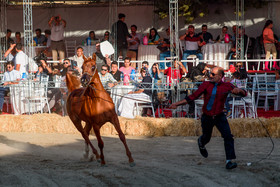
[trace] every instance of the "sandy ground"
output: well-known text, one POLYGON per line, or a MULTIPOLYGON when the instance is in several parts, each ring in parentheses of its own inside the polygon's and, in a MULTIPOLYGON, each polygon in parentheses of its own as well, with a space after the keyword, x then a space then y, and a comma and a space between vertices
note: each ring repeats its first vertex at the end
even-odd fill
MULTIPOLYGON (((105 167, 101 167, 97 161, 89 162, 82 159, 84 145, 81 135, 59 134, 6 133, 0 133, 0 186, 102 186, 255 186, 280 186, 280 139, 274 139, 275 147, 274 151, 269 158, 258 163, 254 163, 264 157, 271 149, 271 141, 267 138, 235 138, 236 153, 238 157, 237 161, 239 165, 236 169, 229 171, 225 170, 223 142, 219 137, 213 138, 207 147, 210 156, 206 159, 200 155, 197 146, 197 137, 127 137, 128 144, 130 148, 136 163, 136 167, 130 167, 122 144, 117 136, 103 137, 105 145, 105 159, 107 163, 105 167), (252 166, 246 166, 246 162, 252 162, 252 166)), ((97 145, 95 137, 91 136, 91 139, 97 148, 97 145)))

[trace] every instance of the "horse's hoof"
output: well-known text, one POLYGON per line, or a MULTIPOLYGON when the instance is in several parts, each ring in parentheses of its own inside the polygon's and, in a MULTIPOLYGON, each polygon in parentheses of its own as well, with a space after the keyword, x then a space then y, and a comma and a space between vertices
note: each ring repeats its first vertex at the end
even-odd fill
POLYGON ((91 162, 95 160, 94 155, 90 155, 89 160, 89 162, 91 162))
POLYGON ((99 162, 100 164, 101 160, 100 158, 96 160, 98 161, 96 162, 99 162))
POLYGON ((134 167, 136 165, 135 162, 131 162, 129 163, 130 167, 134 167))

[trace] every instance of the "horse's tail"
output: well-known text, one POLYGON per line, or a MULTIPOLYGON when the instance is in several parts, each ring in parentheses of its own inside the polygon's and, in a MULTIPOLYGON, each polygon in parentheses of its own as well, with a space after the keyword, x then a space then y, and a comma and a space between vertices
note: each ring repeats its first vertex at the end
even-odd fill
POLYGON ((71 92, 76 89, 80 88, 80 83, 81 85, 80 81, 77 76, 75 76, 69 73, 67 73, 66 76, 66 84, 69 92, 71 92))

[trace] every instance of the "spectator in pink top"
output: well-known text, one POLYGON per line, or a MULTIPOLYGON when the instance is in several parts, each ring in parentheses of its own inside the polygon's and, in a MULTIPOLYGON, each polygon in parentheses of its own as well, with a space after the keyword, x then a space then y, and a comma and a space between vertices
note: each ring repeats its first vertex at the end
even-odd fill
POLYGON ((130 75, 133 69, 134 71, 136 70, 132 67, 131 66, 130 58, 128 57, 127 56, 124 60, 124 67, 122 67, 119 69, 124 75, 128 74, 126 75, 130 75))

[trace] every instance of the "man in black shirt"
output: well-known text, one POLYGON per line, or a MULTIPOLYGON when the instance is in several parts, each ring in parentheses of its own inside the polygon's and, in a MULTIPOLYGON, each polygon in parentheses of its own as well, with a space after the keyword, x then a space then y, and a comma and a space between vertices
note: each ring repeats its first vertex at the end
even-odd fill
POLYGON ((120 13, 118 16, 119 20, 115 23, 113 24, 112 29, 113 38, 117 41, 117 55, 119 58, 121 52, 123 59, 126 57, 127 47, 128 49, 127 37, 131 38, 131 35, 129 34, 127 26, 125 22, 125 14, 120 13))
POLYGON ((205 42, 205 44, 210 42, 208 41, 211 40, 213 41, 213 37, 211 33, 207 32, 207 25, 202 25, 202 32, 198 33, 198 34, 201 38, 201 42, 205 42))
POLYGON ((114 60, 111 64, 111 72, 110 72, 113 76, 113 78, 119 82, 121 81, 121 74, 124 74, 122 72, 118 70, 118 63, 115 61, 114 60))

